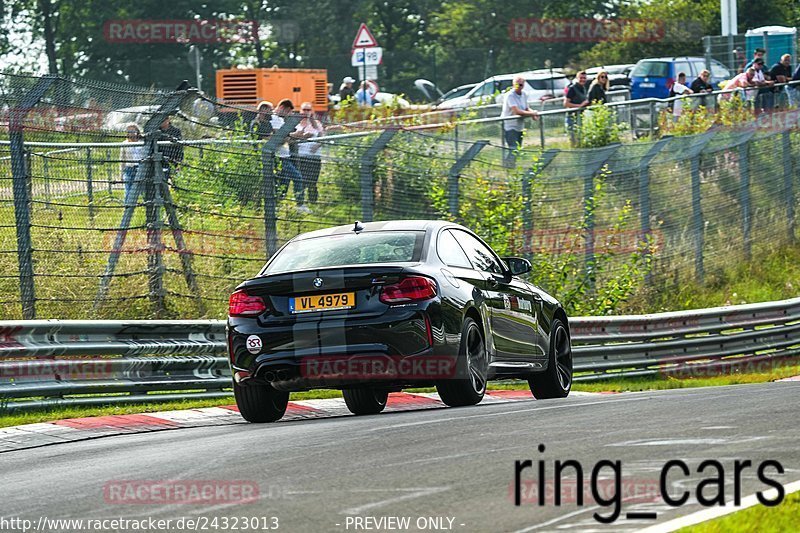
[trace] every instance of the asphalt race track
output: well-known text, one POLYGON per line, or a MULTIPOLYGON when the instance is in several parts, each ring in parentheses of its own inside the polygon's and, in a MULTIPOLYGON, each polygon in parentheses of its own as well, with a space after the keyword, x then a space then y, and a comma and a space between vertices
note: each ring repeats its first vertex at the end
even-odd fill
MULTIPOLYGON (((279 531, 512 531, 635 530, 700 510, 694 492, 700 480, 717 477, 717 469, 696 473, 702 460, 716 459, 724 466, 725 501, 734 499, 734 461, 750 460, 754 466, 741 473, 741 497, 771 488, 757 478, 756 467, 765 460, 776 460, 786 469, 783 476, 768 468, 766 476, 785 485, 800 479, 799 381, 739 386, 576 397, 566 399, 481 405, 468 408, 419 410, 364 417, 345 417, 293 421, 270 425, 239 424, 124 435, 0 453, 0 498, 3 517, 76 519, 105 518, 278 517, 279 531), (109 485, 158 480, 212 480, 258 486, 258 500, 247 503, 220 500, 199 504, 158 500, 121 503, 109 495, 109 485), (540 507, 531 486, 540 459, 546 464, 545 479, 553 481, 553 460, 579 460, 584 471, 585 505, 575 505, 574 469, 565 469, 565 501, 557 508, 548 493, 545 505, 540 507), (592 501, 590 476, 593 468, 602 459, 621 462, 621 507, 618 521, 604 526, 592 514, 611 515, 615 506, 592 501), (674 497, 687 489, 692 495, 685 506, 674 508, 661 501, 657 486, 663 465, 674 458, 684 461, 691 471, 688 477, 675 468, 668 479, 674 497), (533 460, 533 467, 522 472, 522 505, 514 506, 515 460, 533 460), (632 512, 656 512, 656 520, 625 517, 632 512), (409 520, 407 528, 386 520, 390 517, 409 520)), ((613 471, 603 468, 595 481, 601 498, 614 497, 613 471)), ((718 490, 706 487, 704 495, 712 497, 718 490)))

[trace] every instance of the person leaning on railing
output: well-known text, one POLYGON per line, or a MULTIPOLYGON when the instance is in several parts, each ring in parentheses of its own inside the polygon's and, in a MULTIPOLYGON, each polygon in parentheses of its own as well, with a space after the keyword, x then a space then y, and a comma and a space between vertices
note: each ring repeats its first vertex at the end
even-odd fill
POLYGON ((587 97, 586 88, 587 75, 585 71, 579 71, 576 75, 572 84, 570 85, 564 98, 564 108, 576 110, 565 114, 565 126, 572 145, 575 146, 577 142, 576 135, 576 125, 579 118, 579 114, 582 109, 589 105, 589 101, 587 97))
POLYGON ((524 129, 524 118, 529 117, 537 121, 539 116, 537 111, 530 109, 527 95, 524 91, 525 80, 522 76, 514 77, 512 90, 507 92, 502 107, 501 117, 517 117, 503 120, 503 134, 507 149, 504 153, 504 165, 508 168, 514 167, 516 163, 515 151, 521 149, 524 129))
MULTIPOLYGON (((780 61, 771 67, 769 74, 772 80, 777 83, 785 83, 791 80, 792 76, 791 63, 791 54, 785 54, 781 56, 780 61)), ((791 86, 786 86, 781 90, 776 89, 779 101, 778 107, 785 107, 783 100, 785 98, 787 104, 790 106, 794 105, 794 95, 791 86)))
MULTIPOLYGON (((691 83, 690 88, 692 92, 696 94, 710 93, 714 92, 714 88, 709 82, 711 75, 710 70, 703 70, 695 80, 691 83)), ((701 105, 708 109, 713 109, 715 106, 715 99, 711 96, 696 97, 693 103, 693 107, 701 105)))
POLYGON ((738 95, 746 102, 752 103, 756 96, 757 90, 750 89, 757 86, 754 81, 755 73, 755 69, 749 68, 744 72, 737 75, 726 83, 722 90, 727 91, 732 91, 724 93, 721 98, 729 101, 734 95, 738 95))

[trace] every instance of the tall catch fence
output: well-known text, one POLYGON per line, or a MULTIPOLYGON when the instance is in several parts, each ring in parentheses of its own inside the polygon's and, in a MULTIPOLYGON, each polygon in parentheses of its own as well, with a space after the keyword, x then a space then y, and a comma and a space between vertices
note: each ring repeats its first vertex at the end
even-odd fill
POLYGON ((512 153, 500 142, 501 120, 488 118, 419 126, 328 125, 324 138, 286 143, 301 117, 291 116, 265 140, 246 133, 251 109, 226 106, 191 89, 167 91, 49 78, 2 75, 0 80, 3 120, 0 143, 0 319, 63 318, 224 317, 230 292, 241 281, 256 274, 278 247, 298 233, 357 221, 428 218, 456 220, 473 229, 503 255, 525 255, 535 263, 530 280, 557 294, 574 313, 604 312, 602 305, 590 310, 585 302, 612 298, 612 292, 657 283, 667 286, 695 278, 794 240, 799 139, 793 121, 775 121, 772 128, 717 129, 703 134, 611 145, 593 149, 541 148, 538 123, 529 123, 523 150, 512 153), (138 123, 144 136, 140 143, 122 143, 127 124, 138 123), (167 116, 183 135, 159 129, 167 116), (126 193, 124 165, 136 165, 126 193))

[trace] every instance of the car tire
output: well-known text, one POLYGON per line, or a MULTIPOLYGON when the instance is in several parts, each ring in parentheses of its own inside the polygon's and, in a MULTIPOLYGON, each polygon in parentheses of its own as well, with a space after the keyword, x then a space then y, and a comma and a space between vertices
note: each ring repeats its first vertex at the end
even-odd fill
POLYGON ((550 347, 548 359, 548 366, 546 370, 529 378, 529 385, 534 397, 538 399, 566 398, 571 390, 572 380, 572 352, 569 332, 565 324, 559 319, 554 319, 551 330, 550 341, 550 347))
POLYGON ((237 406, 242 417, 249 422, 258 423, 274 422, 283 417, 287 408, 290 393, 276 390, 270 384, 254 383, 247 385, 241 385, 234 382, 233 387, 237 406))
POLYGON ((437 383, 437 390, 442 402, 451 407, 474 405, 480 403, 485 394, 488 371, 488 358, 484 338, 480 328, 473 319, 468 317, 464 322, 462 328, 456 378, 437 383))
POLYGON ((346 405, 353 415, 362 415, 377 414, 383 411, 386 405, 388 398, 388 390, 379 390, 371 388, 350 388, 342 391, 346 405))

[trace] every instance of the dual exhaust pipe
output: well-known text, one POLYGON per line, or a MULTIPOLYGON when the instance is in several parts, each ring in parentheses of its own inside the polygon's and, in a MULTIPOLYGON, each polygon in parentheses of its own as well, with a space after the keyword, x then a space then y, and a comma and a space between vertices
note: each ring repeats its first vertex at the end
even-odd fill
POLYGON ((275 371, 269 370, 264 373, 264 379, 269 382, 290 380, 291 376, 289 369, 280 369, 275 371))

